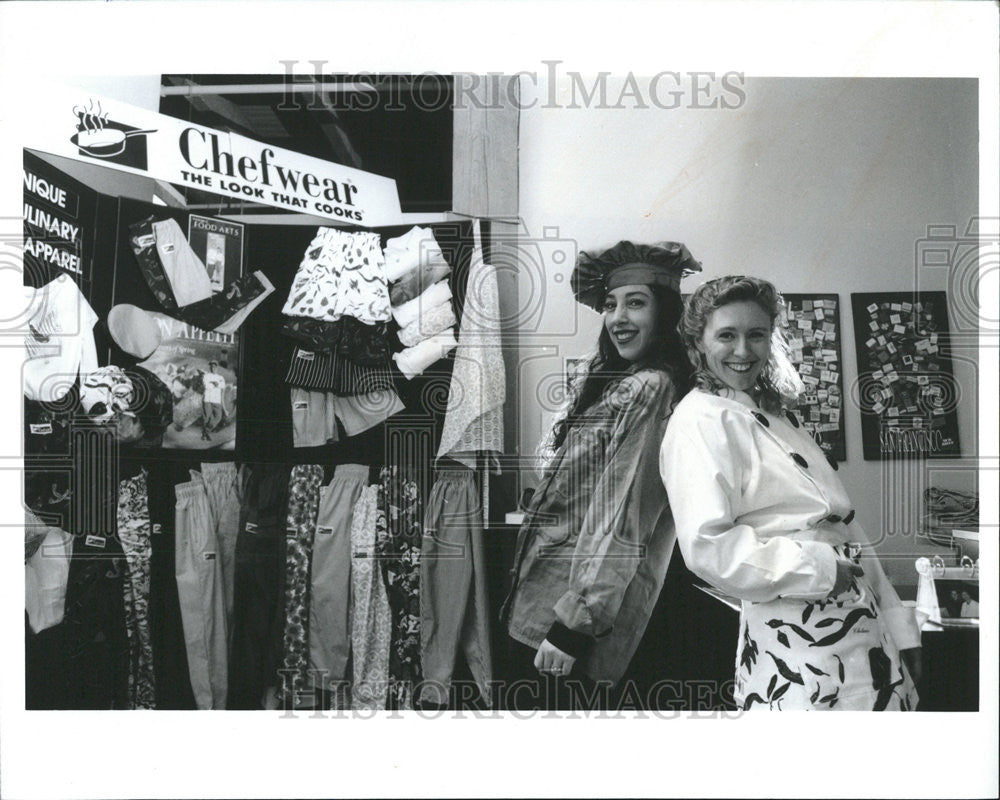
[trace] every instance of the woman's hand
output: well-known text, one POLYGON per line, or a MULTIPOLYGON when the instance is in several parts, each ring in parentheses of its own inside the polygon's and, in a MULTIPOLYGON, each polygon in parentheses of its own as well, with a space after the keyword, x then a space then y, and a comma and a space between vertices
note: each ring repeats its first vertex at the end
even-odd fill
POLYGON ((857 578, 863 576, 864 571, 862 566, 848 559, 838 558, 836 562, 836 577, 834 586, 831 595, 836 596, 851 588, 857 578))
POLYGON ((567 676, 571 671, 576 659, 556 647, 546 639, 541 644, 538 649, 533 664, 539 672, 552 674, 558 676, 567 676))
POLYGON ((922 647, 914 647, 900 650, 900 655, 914 685, 919 689, 922 678, 922 647))

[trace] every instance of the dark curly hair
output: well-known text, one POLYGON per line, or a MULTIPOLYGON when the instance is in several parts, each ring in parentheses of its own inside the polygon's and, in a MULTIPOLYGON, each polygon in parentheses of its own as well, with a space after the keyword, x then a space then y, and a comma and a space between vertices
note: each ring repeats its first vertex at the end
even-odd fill
POLYGON ((669 374, 676 388, 676 398, 680 399, 691 387, 691 367, 687 360, 677 327, 683 313, 683 301, 678 293, 667 287, 654 285, 649 287, 653 295, 656 321, 652 341, 640 361, 633 363, 621 357, 606 327, 603 323, 598 341, 598 351, 588 365, 586 375, 579 385, 570 387, 572 398, 569 414, 555 425, 552 446, 556 449, 562 446, 571 427, 585 417, 585 412, 606 392, 613 389, 634 368, 650 368, 664 371, 669 374))
POLYGON ((756 303, 770 318, 772 330, 769 358, 757 380, 754 392, 761 408, 772 413, 795 407, 804 387, 789 357, 789 352, 780 320, 784 301, 774 286, 766 280, 748 276, 726 276, 705 282, 689 298, 680 324, 680 334, 694 369, 694 383, 700 388, 717 394, 726 387, 708 368, 703 354, 698 348, 709 319, 716 310, 729 304, 748 301, 756 303))

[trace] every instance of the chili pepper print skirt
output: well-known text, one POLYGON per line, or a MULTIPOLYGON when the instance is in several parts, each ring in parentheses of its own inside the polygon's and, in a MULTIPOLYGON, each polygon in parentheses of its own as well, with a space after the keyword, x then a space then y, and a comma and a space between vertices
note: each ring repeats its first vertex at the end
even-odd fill
POLYGON ((910 677, 904 668, 898 650, 886 628, 871 587, 864 578, 859 578, 851 589, 827 601, 776 600, 764 603, 743 602, 737 660, 734 698, 738 707, 747 710, 850 710, 905 711, 916 709, 917 695, 910 677))

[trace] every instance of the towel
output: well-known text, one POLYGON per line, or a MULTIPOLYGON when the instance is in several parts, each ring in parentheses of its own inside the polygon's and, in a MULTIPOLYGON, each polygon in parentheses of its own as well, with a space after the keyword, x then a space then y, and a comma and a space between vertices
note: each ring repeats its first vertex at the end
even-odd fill
POLYGON ((475 230, 476 248, 470 270, 445 419, 437 458, 447 456, 470 467, 475 467, 477 452, 488 452, 494 474, 499 474, 498 454, 503 453, 503 406, 505 399, 505 374, 501 346, 501 331, 497 276, 495 268, 484 263, 479 245, 478 222, 475 230))

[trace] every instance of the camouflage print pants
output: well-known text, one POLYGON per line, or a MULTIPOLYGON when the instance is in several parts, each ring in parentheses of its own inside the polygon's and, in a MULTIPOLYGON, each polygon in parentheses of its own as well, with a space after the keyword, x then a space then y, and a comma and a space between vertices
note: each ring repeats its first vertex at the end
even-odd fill
POLYGON ((149 620, 150 568, 152 553, 146 477, 144 473, 121 482, 118 495, 118 534, 127 565, 127 573, 123 584, 124 603, 129 654, 128 693, 129 709, 150 709, 155 707, 155 692, 152 644, 149 620))
POLYGON ((325 473, 320 465, 295 465, 290 475, 286 532, 286 558, 284 659, 283 670, 286 699, 294 703, 299 694, 312 688, 308 675, 309 659, 309 624, 311 563, 313 543, 317 522, 320 488, 325 473))
POLYGON ((376 549, 392 615, 392 631, 389 665, 389 709, 413 709, 413 689, 421 682, 420 623, 420 598, 419 593, 420 557, 423 534, 423 512, 417 482, 400 478, 394 468, 384 468, 381 473, 377 499, 376 532, 376 549))

